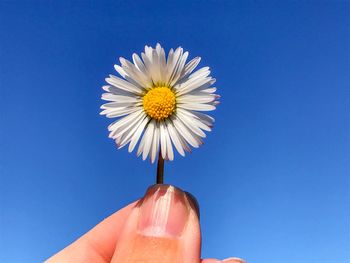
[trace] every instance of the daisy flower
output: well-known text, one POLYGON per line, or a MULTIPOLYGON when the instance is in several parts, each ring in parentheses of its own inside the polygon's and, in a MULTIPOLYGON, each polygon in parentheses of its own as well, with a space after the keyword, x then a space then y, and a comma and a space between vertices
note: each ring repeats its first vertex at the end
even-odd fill
POLYGON ((144 160, 149 156, 152 164, 159 155, 160 161, 175 159, 173 145, 181 156, 185 156, 185 151, 191 152, 190 146, 196 148, 203 144, 202 139, 206 137, 205 131, 210 131, 215 119, 201 112, 215 110, 219 96, 215 94, 216 88, 212 86, 216 80, 210 76, 209 66, 194 71, 200 61, 200 57, 195 58, 186 63, 189 53, 178 47, 175 51, 171 49, 166 57, 165 51, 158 43, 155 48, 145 46, 145 50, 140 56, 134 53, 131 62, 124 58, 120 58, 121 65, 115 65, 115 69, 121 77, 110 75, 105 81, 110 84, 102 87, 107 92, 102 95, 102 99, 109 102, 101 106, 102 114, 109 118, 119 118, 108 126, 109 137, 115 140, 119 149, 129 144, 128 149, 131 153, 138 143, 137 153, 144 160))

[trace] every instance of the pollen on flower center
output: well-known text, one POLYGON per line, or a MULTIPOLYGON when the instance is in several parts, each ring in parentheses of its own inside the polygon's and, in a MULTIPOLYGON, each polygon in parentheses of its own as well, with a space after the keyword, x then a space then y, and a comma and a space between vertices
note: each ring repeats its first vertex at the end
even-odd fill
POLYGON ((174 113, 176 105, 176 98, 174 92, 170 88, 166 87, 157 87, 150 90, 144 95, 143 100, 143 107, 146 113, 151 117, 159 121, 167 118, 174 113))

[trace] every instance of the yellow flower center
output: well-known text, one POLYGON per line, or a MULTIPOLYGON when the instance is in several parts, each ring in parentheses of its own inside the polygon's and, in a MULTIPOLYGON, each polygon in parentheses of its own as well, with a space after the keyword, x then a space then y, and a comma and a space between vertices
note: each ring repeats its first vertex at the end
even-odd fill
POLYGON ((155 87, 146 93, 143 98, 143 107, 146 113, 151 117, 159 121, 167 118, 172 115, 175 110, 176 104, 176 98, 174 92, 170 88, 166 87, 155 87))

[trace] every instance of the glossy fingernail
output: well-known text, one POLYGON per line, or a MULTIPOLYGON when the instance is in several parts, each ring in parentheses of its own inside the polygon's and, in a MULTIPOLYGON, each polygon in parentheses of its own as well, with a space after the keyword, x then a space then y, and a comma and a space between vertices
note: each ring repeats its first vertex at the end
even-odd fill
POLYGON ((189 216, 189 210, 188 203, 186 200, 185 193, 176 187, 169 185, 154 185, 148 189, 140 207, 140 215, 138 228, 141 234, 146 236, 161 237, 177 237, 181 236, 189 216))
POLYGON ((190 193, 186 191, 185 192, 185 193, 192 209, 195 211, 199 219, 200 217, 200 213, 199 204, 197 200, 194 195, 193 195, 190 193))

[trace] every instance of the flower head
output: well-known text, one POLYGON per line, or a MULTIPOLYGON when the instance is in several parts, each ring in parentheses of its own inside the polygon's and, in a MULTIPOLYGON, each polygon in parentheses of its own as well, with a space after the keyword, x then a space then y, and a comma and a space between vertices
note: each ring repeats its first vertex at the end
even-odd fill
POLYGON ((122 78, 111 75, 105 81, 110 84, 102 87, 107 93, 102 94, 102 100, 111 101, 101 106, 102 114, 110 118, 119 118, 107 127, 110 132, 109 137, 114 139, 119 148, 129 144, 128 151, 132 152, 139 141, 137 153, 138 157, 142 154, 143 161, 149 156, 153 164, 159 152, 162 158, 168 160, 174 160, 173 145, 183 157, 186 151, 191 151, 190 146, 197 148, 202 144, 202 138, 206 137, 204 131, 210 131, 213 123, 214 119, 200 111, 212 111, 218 103, 219 96, 215 94, 216 88, 210 86, 216 81, 210 75, 209 67, 204 67, 194 72, 201 59, 197 57, 186 63, 188 54, 180 47, 175 50, 171 49, 167 57, 161 45, 157 43, 156 48, 145 46, 145 51, 141 54, 141 58, 136 54, 132 55, 133 63, 120 57, 121 66, 115 64, 115 69, 122 78))

